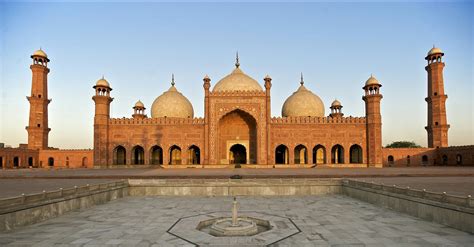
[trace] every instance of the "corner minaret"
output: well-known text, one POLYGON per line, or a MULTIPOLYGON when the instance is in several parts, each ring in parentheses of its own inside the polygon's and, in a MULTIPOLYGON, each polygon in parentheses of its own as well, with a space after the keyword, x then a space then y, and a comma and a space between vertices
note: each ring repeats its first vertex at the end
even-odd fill
POLYGON ((47 80, 47 76, 50 71, 47 65, 50 60, 48 58, 46 53, 42 49, 35 51, 31 57, 34 63, 29 67, 32 71, 32 84, 31 95, 27 98, 30 104, 29 124, 26 128, 28 135, 28 149, 48 149, 48 136, 50 129, 48 126, 48 104, 52 101, 48 99, 47 80))
POLYGON ((442 60, 444 54, 440 49, 433 46, 425 58, 429 64, 425 68, 428 75, 428 95, 425 99, 428 105, 428 117, 426 129, 428 134, 428 147, 433 148, 444 147, 448 147, 448 130, 450 126, 447 122, 445 101, 446 103, 447 96, 444 91, 444 86, 443 71, 445 64, 442 60))
POLYGON ((365 101, 366 111, 366 139, 367 137, 366 149, 367 163, 369 167, 382 167, 382 128, 381 130, 382 125, 380 107, 380 102, 383 97, 380 93, 380 87, 382 86, 376 78, 371 75, 369 79, 366 82, 364 87, 365 95, 361 98, 365 101))
POLYGON ((110 96, 110 92, 112 89, 109 84, 107 80, 103 77, 97 81, 95 86, 92 87, 95 89, 95 94, 92 98, 95 103, 94 130, 94 165, 106 165, 111 162, 108 161, 109 156, 108 143, 108 127, 110 115, 110 103, 114 100, 110 96))

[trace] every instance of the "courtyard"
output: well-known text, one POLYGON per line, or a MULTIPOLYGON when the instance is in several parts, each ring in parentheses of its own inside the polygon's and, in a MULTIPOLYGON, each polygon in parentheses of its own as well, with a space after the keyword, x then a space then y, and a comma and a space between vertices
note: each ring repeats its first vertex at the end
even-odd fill
MULTIPOLYGON (((294 234, 270 244, 270 246, 434 246, 471 246, 474 236, 464 232, 385 209, 341 195, 325 196, 255 197, 237 197, 240 204, 240 214, 259 212, 265 214, 274 215, 290 219, 299 230, 294 234)), ((40 223, 9 232, 0 234, 0 245, 5 246, 102 246, 106 245, 137 246, 182 246, 213 245, 202 238, 193 238, 192 234, 185 234, 179 228, 170 230, 179 219, 195 215, 217 212, 230 213, 232 197, 177 197, 161 196, 159 197, 127 197, 88 209, 74 212, 40 223)), ((231 246, 255 245, 259 235, 246 239, 235 239, 227 244, 231 246)))

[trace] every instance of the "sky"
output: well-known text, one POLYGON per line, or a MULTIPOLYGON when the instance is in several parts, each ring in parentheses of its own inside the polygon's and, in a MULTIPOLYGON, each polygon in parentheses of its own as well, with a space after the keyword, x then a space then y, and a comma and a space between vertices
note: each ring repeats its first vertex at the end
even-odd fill
POLYGON ((0 2, 0 142, 14 147, 27 142, 27 133, 24 127, 28 124, 29 104, 26 97, 31 91, 30 55, 41 47, 51 60, 48 80, 49 96, 52 100, 49 106, 49 146, 63 148, 92 148, 94 107, 92 86, 104 75, 113 89, 112 94, 111 117, 131 117, 133 104, 138 100, 144 102, 148 116, 153 100, 170 87, 171 73, 175 75, 176 87, 192 102, 196 117, 203 117, 204 93, 202 78, 208 73, 212 86, 233 70, 235 61, 235 52, 239 52, 241 69, 263 85, 263 77, 268 74, 272 77, 271 104, 273 116, 281 116, 281 108, 285 100, 299 85, 300 72, 304 74, 305 85, 322 99, 328 115, 331 102, 336 99, 342 102, 344 116, 365 116, 362 87, 372 73, 380 82, 382 98, 383 145, 400 140, 409 140, 426 147, 427 97, 426 53, 435 45, 444 51, 445 68, 444 73, 447 113, 450 145, 474 145, 474 77, 473 35, 474 29, 474 3, 460 1, 436 2, 424 1, 420 2, 383 2, 227 3, 158 3, 154 2, 134 3, 62 3, 0 2))

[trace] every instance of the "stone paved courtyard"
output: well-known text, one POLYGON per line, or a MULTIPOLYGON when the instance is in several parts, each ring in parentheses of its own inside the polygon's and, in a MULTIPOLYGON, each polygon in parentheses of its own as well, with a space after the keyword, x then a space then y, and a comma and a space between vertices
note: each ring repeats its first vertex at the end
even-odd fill
MULTIPOLYGON (((291 219, 301 232, 273 244, 272 246, 432 246, 472 246, 474 236, 454 229, 384 209, 340 195, 328 196, 282 197, 238 197, 241 212, 265 212, 291 219)), ((230 211, 232 198, 228 197, 129 197, 81 211, 70 213, 60 217, 7 233, 0 234, 0 246, 98 246, 111 245, 134 246, 194 246, 190 240, 183 240, 167 232, 180 218, 209 212, 222 211, 230 211)), ((180 232, 175 226, 173 232, 180 232)), ((238 247, 243 244, 233 243, 238 247)))

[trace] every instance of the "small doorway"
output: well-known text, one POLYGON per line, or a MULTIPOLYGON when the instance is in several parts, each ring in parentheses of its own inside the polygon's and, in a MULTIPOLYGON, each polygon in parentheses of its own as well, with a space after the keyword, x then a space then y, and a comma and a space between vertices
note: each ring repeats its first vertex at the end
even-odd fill
POLYGON ((246 164, 247 162, 247 154, 246 149, 243 145, 239 144, 235 144, 230 148, 229 159, 229 163, 232 164, 246 164))
POLYGON ((54 158, 53 157, 49 157, 48 160, 48 166, 53 167, 54 165, 54 158))
POLYGON ((15 156, 13 160, 13 165, 16 169, 17 168, 19 167, 19 157, 15 156))
POLYGON ((29 157, 28 160, 28 165, 29 167, 33 167, 33 157, 29 157))

